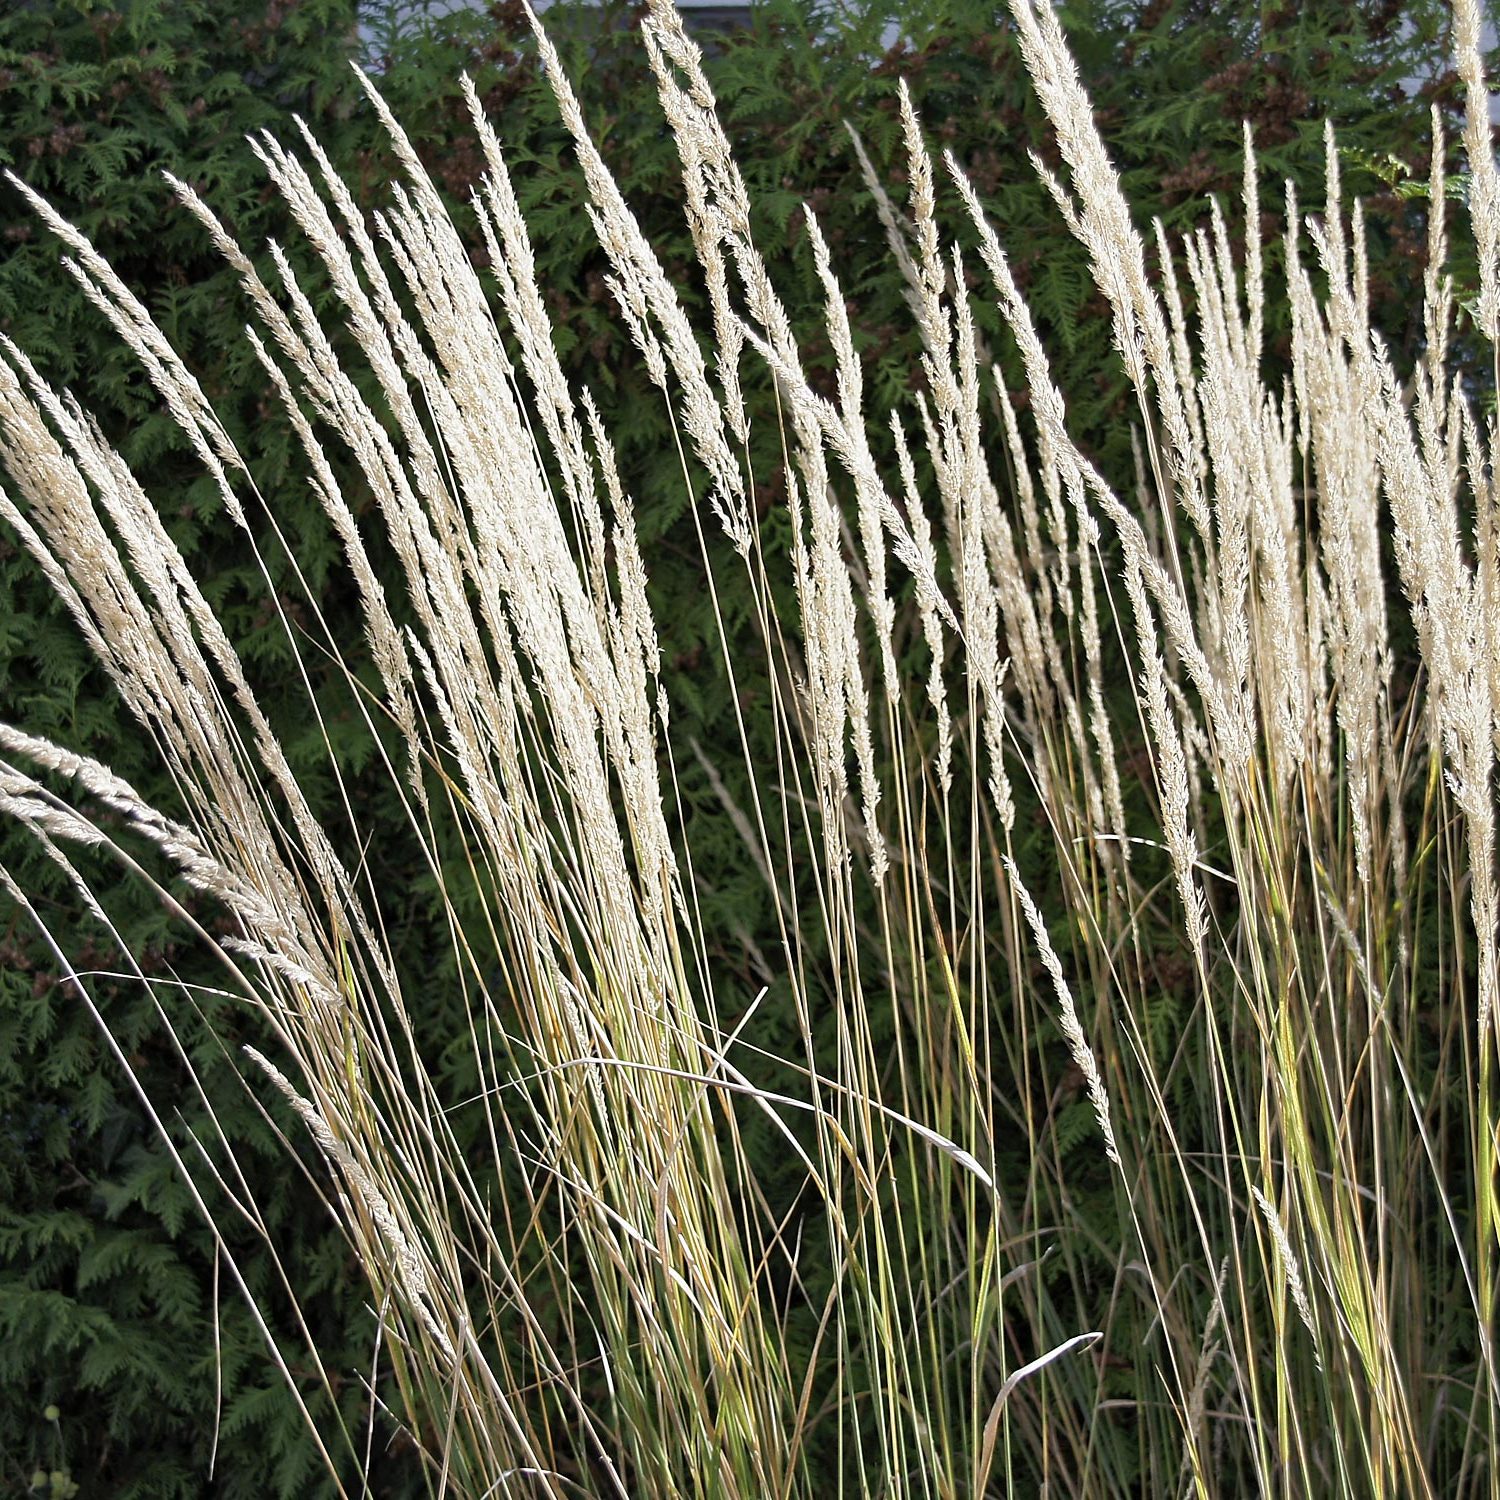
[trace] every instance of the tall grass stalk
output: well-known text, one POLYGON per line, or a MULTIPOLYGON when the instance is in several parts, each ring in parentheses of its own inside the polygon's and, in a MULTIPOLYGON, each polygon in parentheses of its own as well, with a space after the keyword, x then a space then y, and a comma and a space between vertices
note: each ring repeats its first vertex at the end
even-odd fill
MULTIPOLYGON (((1284 281, 1264 278, 1259 179, 1247 130, 1242 204, 1214 204, 1180 245, 1134 223, 1051 6, 1011 0, 1015 29, 1065 167, 1042 175, 1091 262, 1135 398, 1136 474, 1104 475, 1080 448, 1004 244, 957 160, 933 161, 904 92, 907 204, 871 185, 924 347, 910 407, 872 410, 834 257, 807 215, 834 380, 811 378, 696 49, 667 0, 652 0, 641 31, 675 142, 707 308, 699 320, 635 222, 539 23, 535 36, 583 174, 615 301, 669 415, 710 591, 749 599, 748 621, 718 610, 743 768, 674 737, 636 514, 593 397, 565 380, 504 147, 468 93, 486 168, 466 240, 372 87, 405 175, 369 222, 315 142, 252 141, 338 304, 321 318, 293 251, 272 245, 268 280, 188 185, 173 188, 238 273, 255 322, 247 332, 345 554, 374 675, 349 680, 449 926, 476 1089, 453 1098, 421 1024, 427 977, 403 970, 360 848, 371 832, 343 780, 335 817, 316 816, 237 656, 141 481, 18 347, 0 341, 0 515, 46 573, 178 787, 178 806, 153 808, 104 766, 0 725, 0 802, 75 879, 81 913, 109 921, 69 851, 102 848, 141 879, 208 900, 233 932, 210 942, 268 1039, 244 1067, 286 1101, 325 1168, 328 1200, 369 1282, 374 1365, 438 1492, 786 1497, 817 1494, 1497 1495, 1495 754, 1500 741, 1500 542, 1493 429, 1463 368, 1446 257, 1444 149, 1434 121, 1423 360, 1399 372, 1368 315, 1362 210, 1343 201, 1332 133, 1323 213, 1286 201, 1284 281), (742 938, 768 989, 735 989, 700 911, 678 773, 687 752, 771 893, 774 930, 742 938), (762 1115, 806 1185, 773 1202, 745 1147, 749 1117, 762 1115), (1024 369, 1024 404, 982 347, 974 298, 995 297, 1024 369), (794 1018, 799 1055, 762 1051, 764 1004, 794 1018), (1271 298, 1291 311, 1290 362, 1265 348, 1271 298), (358 343, 360 380, 335 353, 333 321, 358 343), (763 526, 753 497, 770 488, 783 524, 763 526)), ((34 198, 80 286, 140 359, 254 556, 288 543, 193 375, 88 241, 34 198)), ((1473 330, 1500 360, 1500 206, 1473 0, 1455 3, 1471 215, 1482 272, 1473 330)), ((370 1434, 324 1432, 331 1474, 350 1491, 370 1434)), ((301 649, 355 662, 307 592, 301 649)), ((246 1183, 221 1184, 254 1222, 246 1183)))

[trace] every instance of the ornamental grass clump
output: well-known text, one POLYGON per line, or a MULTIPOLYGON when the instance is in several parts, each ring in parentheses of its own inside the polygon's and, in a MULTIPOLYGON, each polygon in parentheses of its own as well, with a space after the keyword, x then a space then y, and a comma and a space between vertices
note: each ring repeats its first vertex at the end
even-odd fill
MULTIPOLYGON (((743 766, 674 734, 637 511, 593 396, 566 380, 504 145, 468 91, 486 170, 462 232, 372 87, 405 174, 368 221, 314 139, 251 142, 305 242, 257 264, 188 184, 172 186, 241 280, 253 350, 338 539, 366 629, 362 645, 270 591, 302 658, 336 661, 407 818, 414 870, 438 891, 461 989, 466 1091, 421 1040, 431 975, 406 970, 362 849, 377 836, 335 765, 333 806, 313 808, 210 599, 163 527, 150 487, 13 343, 0 356, 0 515, 47 576, 178 787, 174 807, 151 807, 105 766, 0 724, 0 802, 76 880, 80 920, 111 921, 76 863, 79 847, 119 859, 211 944, 264 1040, 240 1050, 248 1084, 285 1103, 370 1289, 369 1429, 317 1433, 340 1491, 394 1423, 441 1494, 792 1496, 821 1494, 1495 1495, 1497 1210, 1495 756, 1500 734, 1500 546, 1493 472, 1500 208, 1473 0, 1454 7, 1479 296, 1462 310, 1446 277, 1445 146, 1434 114, 1423 356, 1401 371, 1369 324, 1364 217, 1342 198, 1332 133, 1322 214, 1285 202, 1283 280, 1263 272, 1260 184, 1248 129, 1241 205, 1212 204, 1181 244, 1134 223, 1051 7, 1012 0, 1013 24, 1063 165, 1034 165, 1084 248, 1134 396, 1135 472, 1107 473, 1080 447, 997 225, 954 157, 933 161, 905 94, 906 205, 869 183, 924 346, 909 405, 872 410, 862 378, 857 311, 810 211, 805 223, 833 376, 814 377, 737 165, 694 45, 668 0, 650 0, 641 32, 674 141, 698 266, 676 282, 641 232, 540 25, 535 39, 582 170, 614 301, 668 415, 709 592, 731 576, 748 609, 717 611, 743 766), (692 852, 705 816, 727 825, 771 894, 772 930, 735 933, 764 988, 728 976, 700 912, 692 852), (1011 389, 972 312, 994 297, 1025 374, 1011 389), (684 755, 705 766, 715 802, 688 806, 678 790, 684 755), (1290 308, 1289 358, 1265 347, 1269 297, 1290 308), (779 1143, 776 1181, 746 1144, 751 1121, 779 1143)), ((258 563, 287 539, 192 372, 85 238, 34 198, 84 291, 134 352, 258 563)), ((231 1158, 199 1201, 256 1218, 231 1158)))

